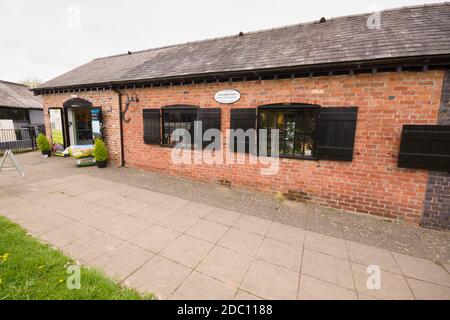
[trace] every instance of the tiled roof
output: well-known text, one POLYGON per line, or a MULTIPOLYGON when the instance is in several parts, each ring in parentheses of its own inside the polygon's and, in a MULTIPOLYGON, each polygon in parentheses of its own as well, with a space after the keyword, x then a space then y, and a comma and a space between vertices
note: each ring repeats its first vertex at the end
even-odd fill
POLYGON ((8 107, 30 109, 42 109, 42 101, 41 97, 37 97, 26 86, 19 84, 0 80, 0 107, 8 107))
POLYGON ((52 88, 111 83, 123 83, 135 81, 208 74, 307 66, 322 64, 339 63, 385 59, 450 54, 450 3, 436 4, 387 10, 381 12, 381 29, 369 29, 366 24, 371 14, 356 15, 330 19, 324 23, 314 22, 249 33, 239 36, 228 37, 170 46, 97 59, 47 82, 39 88, 52 88))

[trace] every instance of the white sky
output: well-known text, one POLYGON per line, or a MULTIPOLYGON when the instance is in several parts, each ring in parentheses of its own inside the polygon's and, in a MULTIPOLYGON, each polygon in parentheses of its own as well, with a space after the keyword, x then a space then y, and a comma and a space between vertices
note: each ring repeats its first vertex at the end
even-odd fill
POLYGON ((95 58, 124 52, 198 40, 287 25, 327 18, 411 5, 439 2, 439 0, 318 0, 307 1, 293 0, 228 0, 224 1, 204 0, 59 0, 0 0, 0 80, 19 81, 30 77, 48 80, 70 70, 95 58), (77 11, 81 13, 77 21, 77 11))

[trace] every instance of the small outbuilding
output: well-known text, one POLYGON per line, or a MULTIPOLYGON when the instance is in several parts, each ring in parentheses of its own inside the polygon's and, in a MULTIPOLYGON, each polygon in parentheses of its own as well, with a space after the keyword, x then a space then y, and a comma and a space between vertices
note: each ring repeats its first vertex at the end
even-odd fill
POLYGON ((43 110, 43 105, 42 98, 33 94, 25 85, 0 80, 0 120, 9 120, 13 125, 14 129, 19 129, 23 127, 34 126, 44 126, 45 124, 43 110))
POLYGON ((310 202, 342 210, 374 215, 440 229, 450 229, 450 4, 440 3, 336 18, 221 38, 159 48, 96 59, 56 78, 35 89, 35 94, 43 96, 47 133, 55 142, 65 146, 91 144, 96 137, 104 137, 110 152, 112 165, 138 168, 205 181, 283 195, 290 200, 310 202), (263 170, 273 154, 269 132, 278 132, 278 169, 268 174, 263 170), (191 163, 173 161, 180 143, 191 146, 187 153, 191 163), (244 138, 242 150, 236 148, 235 137, 230 132, 249 132, 244 138), (228 162, 227 157, 238 152, 245 158, 244 163, 228 162), (211 144, 215 145, 215 161, 205 154, 211 144), (221 130, 222 136, 211 138, 208 129, 221 130), (174 135, 180 128, 189 134, 182 137, 174 135), (200 143, 192 137, 202 135, 200 143), (202 126, 199 132, 195 128, 200 122, 202 126))

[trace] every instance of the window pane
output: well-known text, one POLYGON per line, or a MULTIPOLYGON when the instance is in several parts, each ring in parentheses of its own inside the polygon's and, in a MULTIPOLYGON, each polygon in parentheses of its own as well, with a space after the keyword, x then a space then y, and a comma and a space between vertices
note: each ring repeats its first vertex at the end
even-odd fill
POLYGON ((192 143, 194 138, 193 135, 193 130, 194 122, 196 118, 196 110, 184 109, 178 110, 164 110, 163 113, 164 124, 163 131, 164 129, 163 135, 164 139, 163 143, 167 145, 174 145, 182 141, 188 145, 192 143), (187 141, 186 138, 181 137, 176 142, 172 137, 173 132, 177 129, 185 129, 190 133, 191 137, 191 141, 187 141))
POLYGON ((309 135, 306 135, 305 137, 304 152, 304 156, 313 156, 313 152, 314 142, 313 136, 309 135))
POLYGON ((292 108, 268 110, 260 110, 260 129, 268 129, 267 144, 268 151, 270 151, 270 129, 279 129, 279 151, 280 155, 293 156, 313 156, 314 141, 316 121, 317 109, 304 107, 302 108, 292 108))

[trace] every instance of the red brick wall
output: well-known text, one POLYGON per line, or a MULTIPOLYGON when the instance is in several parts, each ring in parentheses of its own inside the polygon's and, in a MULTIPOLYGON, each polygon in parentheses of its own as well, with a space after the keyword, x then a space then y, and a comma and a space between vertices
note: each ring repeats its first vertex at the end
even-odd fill
MULTIPOLYGON (((335 208, 399 219, 416 224, 420 222, 424 201, 428 174, 426 170, 397 169, 397 160, 403 124, 436 124, 439 109, 443 76, 443 71, 386 73, 278 80, 179 86, 130 90, 138 95, 140 102, 132 104, 128 113, 131 122, 124 123, 125 159, 127 167, 143 168, 204 181, 228 180, 234 185, 265 192, 275 192, 304 194, 314 202, 335 208), (323 107, 342 106, 359 106, 354 158, 353 162, 317 161, 282 159, 279 174, 275 176, 261 176, 259 165, 187 165, 179 166, 171 163, 171 149, 143 144, 143 129, 142 108, 160 108, 167 105, 180 104, 196 105, 200 107, 220 107, 222 111, 222 130, 229 128, 230 109, 255 107, 268 104, 284 102, 318 104, 323 107), (242 97, 240 101, 232 105, 220 105, 213 98, 217 91, 229 88, 240 90, 242 97)), ((106 92, 80 95, 97 105, 106 102, 116 108, 116 94, 112 95, 112 102, 106 92)), ((44 99, 46 107, 52 103, 62 103, 69 95, 51 95, 44 99)), ((107 141, 116 148, 117 130, 107 141)))

